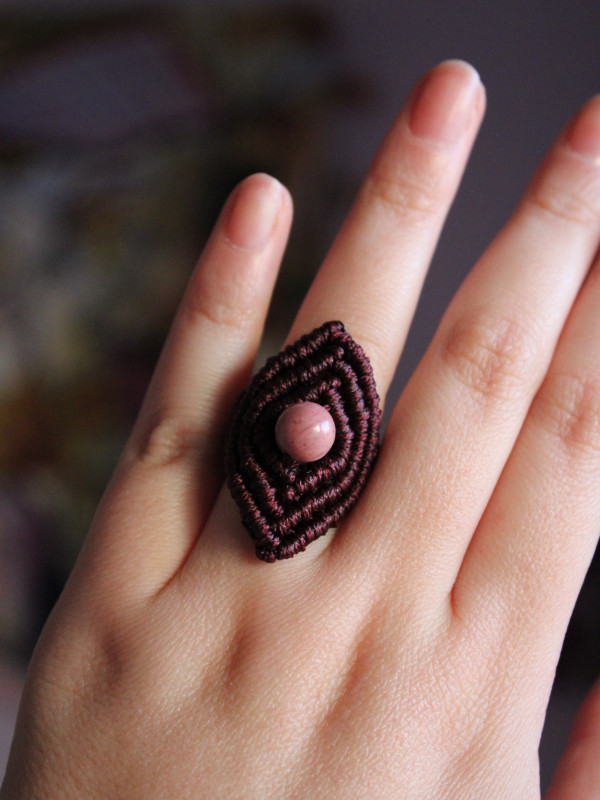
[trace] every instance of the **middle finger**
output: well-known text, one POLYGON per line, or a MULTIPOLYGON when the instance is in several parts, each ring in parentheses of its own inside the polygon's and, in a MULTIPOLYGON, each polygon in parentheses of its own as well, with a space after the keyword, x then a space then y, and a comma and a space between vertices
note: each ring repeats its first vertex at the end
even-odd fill
POLYGON ((288 338, 292 341, 328 320, 341 319, 350 333, 364 348, 372 364, 379 393, 384 398, 390 383, 411 322, 425 276, 444 221, 454 197, 483 114, 485 102, 484 93, 478 74, 470 65, 460 61, 449 61, 441 64, 424 77, 382 144, 350 213, 304 300, 288 338))

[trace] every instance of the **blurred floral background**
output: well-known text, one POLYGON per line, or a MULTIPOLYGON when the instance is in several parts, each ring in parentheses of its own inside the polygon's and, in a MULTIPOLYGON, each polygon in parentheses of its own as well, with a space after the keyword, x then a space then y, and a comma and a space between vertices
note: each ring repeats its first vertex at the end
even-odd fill
POLYGON ((328 233, 325 210, 344 202, 350 187, 326 165, 327 119, 341 108, 352 109, 368 101, 357 76, 333 71, 326 61, 332 30, 328 15, 306 8, 229 12, 146 8, 43 16, 14 13, 0 17, 0 50, 3 66, 0 82, 0 649, 5 677, 0 692, 0 708, 11 718, 23 670, 41 626, 65 580, 139 406, 181 291, 224 199, 237 181, 255 170, 272 172, 291 189, 298 203, 307 196, 288 254, 285 280, 278 287, 268 330, 274 350, 311 276, 328 233))
MULTIPOLYGON (((509 2, 497 21, 466 3, 464 20, 443 4, 376 2, 370 11, 357 3, 191 3, 97 2, 65 3, 0 2, 0 777, 23 674, 36 637, 66 578, 138 408, 181 291, 225 197, 237 181, 253 171, 270 171, 289 187, 297 204, 294 230, 270 314, 264 350, 276 351, 295 310, 350 201, 369 157, 414 79, 437 61, 450 56, 470 57, 482 72, 494 106, 434 264, 434 274, 393 389, 397 394, 423 349, 444 306, 460 278, 507 213, 537 159, 566 118, 600 83, 598 49, 574 63, 571 48, 584 53, 587 33, 600 25, 600 13, 588 18, 590 4, 574 3, 567 21, 548 15, 549 4, 525 11, 509 2), (547 71, 539 80, 514 60, 541 59, 547 71), (558 59, 556 37, 567 37, 558 59), (524 57, 524 40, 533 50, 524 57)), ((600 669, 600 578, 594 565, 573 618, 545 734, 544 765, 550 770, 576 703, 600 669)))

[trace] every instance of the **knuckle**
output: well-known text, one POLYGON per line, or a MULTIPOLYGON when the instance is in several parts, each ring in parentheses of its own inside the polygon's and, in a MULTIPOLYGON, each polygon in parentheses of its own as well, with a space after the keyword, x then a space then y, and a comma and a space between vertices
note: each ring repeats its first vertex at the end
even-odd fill
POLYGON ((560 373, 548 377, 540 389, 532 405, 531 412, 532 418, 560 442, 562 448, 570 455, 582 455, 587 453, 595 455, 600 454, 600 376, 592 376, 588 374, 575 374, 560 373))
POLYGON ((202 440, 202 435, 196 419, 161 410, 153 414, 143 428, 141 434, 137 439, 135 450, 135 456, 137 460, 147 466, 154 467, 165 467, 184 460, 198 458, 200 452, 202 440))
POLYGON ((241 292, 236 291, 234 286, 230 284, 226 295, 217 298, 201 292, 193 292, 186 306, 186 320, 193 325, 199 322, 207 322, 212 326, 244 333, 252 326, 256 315, 256 306, 250 306, 241 292))
POLYGON ((537 348, 534 336, 526 331, 524 324, 515 318, 493 315, 482 311, 462 317, 456 321, 442 343, 442 357, 457 379, 482 401, 505 401, 513 399, 525 382, 535 360, 537 348))
POLYGON ((407 172, 398 180, 390 179, 376 173, 371 175, 366 184, 369 195, 393 215, 411 219, 416 222, 436 215, 439 210, 442 199, 438 182, 433 181, 427 174, 414 176, 407 172))
POLYGON ((261 307, 261 293, 262 289, 260 265, 249 259, 247 254, 233 253, 213 263, 210 258, 193 276, 184 300, 184 322, 193 325, 202 325, 244 332, 254 324, 261 307))
POLYGON ((580 170, 572 170, 568 178, 563 175, 561 170, 558 175, 537 182, 528 194, 528 198, 531 204, 545 215, 549 215, 554 220, 583 226, 587 226, 597 223, 600 212, 600 189, 595 173, 584 165, 579 165, 580 170))

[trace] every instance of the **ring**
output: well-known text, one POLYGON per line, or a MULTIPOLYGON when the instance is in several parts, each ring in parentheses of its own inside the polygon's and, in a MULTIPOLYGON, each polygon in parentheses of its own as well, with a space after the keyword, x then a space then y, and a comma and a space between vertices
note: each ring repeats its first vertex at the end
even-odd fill
POLYGON ((379 448, 380 405, 371 364, 360 345, 354 341, 341 322, 330 320, 267 360, 264 366, 254 377, 235 405, 226 448, 226 463, 229 489, 240 510, 242 523, 254 541, 257 558, 267 562, 293 557, 341 521, 355 504, 372 470, 379 448))

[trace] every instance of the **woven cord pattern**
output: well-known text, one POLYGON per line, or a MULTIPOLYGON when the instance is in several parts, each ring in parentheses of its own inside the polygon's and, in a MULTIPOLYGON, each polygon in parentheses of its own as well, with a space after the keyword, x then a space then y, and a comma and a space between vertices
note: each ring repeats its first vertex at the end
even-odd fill
POLYGON ((226 464, 230 491, 240 510, 242 522, 254 540, 257 557, 268 562, 291 557, 340 522, 355 504, 367 480, 377 455, 379 443, 380 407, 373 374, 368 358, 339 321, 330 321, 316 329, 268 360, 239 398, 234 410, 226 451, 226 464), (334 419, 336 430, 335 442, 327 455, 312 463, 300 463, 278 449, 275 439, 275 425, 281 413, 289 406, 304 401, 312 401, 325 407, 334 419))

